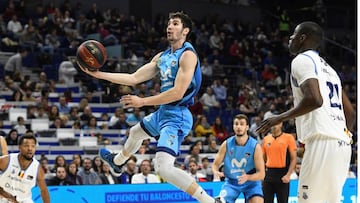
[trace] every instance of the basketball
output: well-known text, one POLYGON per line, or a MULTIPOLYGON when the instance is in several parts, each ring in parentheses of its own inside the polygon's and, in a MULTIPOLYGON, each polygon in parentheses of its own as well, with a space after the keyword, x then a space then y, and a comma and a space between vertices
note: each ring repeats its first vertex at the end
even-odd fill
POLYGON ((80 45, 77 50, 77 61, 79 65, 91 71, 96 71, 102 67, 106 61, 107 59, 107 53, 105 47, 99 42, 95 40, 87 40, 80 45))

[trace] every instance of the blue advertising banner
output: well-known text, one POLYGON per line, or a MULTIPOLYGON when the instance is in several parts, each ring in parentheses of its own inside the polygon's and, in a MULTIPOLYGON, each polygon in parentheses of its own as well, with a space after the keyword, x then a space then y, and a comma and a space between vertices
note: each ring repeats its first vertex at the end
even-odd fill
MULTIPOLYGON (((48 187, 50 194, 52 203, 57 203, 64 202, 64 200, 79 203, 141 203, 185 203, 196 202, 193 198, 170 184, 163 183, 161 184, 128 184, 106 185, 62 186, 50 186, 48 187)), ((357 203, 357 179, 348 179, 343 189, 343 199, 342 203, 357 203)), ((209 182, 207 183, 200 183, 209 195, 213 196, 217 196, 223 183, 221 182, 209 182)), ((293 180, 290 185, 290 194, 289 203, 297 203, 297 181, 293 180)), ((40 196, 39 190, 37 187, 33 189, 33 198, 35 203, 42 203, 40 196)), ((243 203, 244 199, 241 196, 235 203, 243 203)))

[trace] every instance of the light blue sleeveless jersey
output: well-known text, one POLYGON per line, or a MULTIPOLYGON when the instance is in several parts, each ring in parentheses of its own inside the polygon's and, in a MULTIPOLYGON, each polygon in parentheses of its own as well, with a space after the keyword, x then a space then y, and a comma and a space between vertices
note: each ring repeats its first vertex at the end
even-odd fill
POLYGON ((248 140, 244 146, 240 146, 236 144, 236 137, 232 136, 226 140, 226 151, 224 159, 224 174, 226 178, 219 195, 223 197, 228 203, 232 203, 236 201, 236 200, 242 192, 245 198, 246 202, 251 198, 255 196, 259 196, 262 197, 263 195, 261 184, 261 181, 247 181, 242 184, 238 184, 238 177, 244 173, 248 174, 252 174, 256 172, 254 157, 255 149, 258 141, 250 136, 248 140))
MULTIPOLYGON (((179 68, 179 61, 181 56, 184 51, 188 50, 192 50, 196 55, 196 52, 193 47, 189 42, 185 42, 182 48, 178 49, 172 53, 170 48, 164 51, 161 55, 158 61, 157 65, 160 71, 161 88, 160 91, 162 92, 166 91, 174 86, 175 79, 179 68)), ((183 98, 179 101, 174 102, 169 105, 176 105, 187 106, 192 105, 194 101, 194 97, 200 89, 202 77, 199 60, 196 65, 195 72, 191 82, 183 98)))
MULTIPOLYGON (((200 88, 202 78, 199 59, 198 59, 192 80, 183 98, 169 104, 160 105, 159 109, 145 117, 140 123, 141 126, 147 134, 158 139, 157 148, 156 150, 166 152, 174 156, 178 156, 181 143, 185 136, 187 136, 192 128, 193 122, 193 118, 191 113, 187 107, 194 103, 194 97, 198 92, 200 88)), ((179 69, 179 61, 184 51, 189 50, 193 51, 196 55, 196 52, 191 44, 186 41, 181 48, 172 53, 170 48, 166 50, 161 54, 157 64, 160 72, 161 86, 161 92, 166 91, 175 86, 174 85, 177 73, 179 69)))

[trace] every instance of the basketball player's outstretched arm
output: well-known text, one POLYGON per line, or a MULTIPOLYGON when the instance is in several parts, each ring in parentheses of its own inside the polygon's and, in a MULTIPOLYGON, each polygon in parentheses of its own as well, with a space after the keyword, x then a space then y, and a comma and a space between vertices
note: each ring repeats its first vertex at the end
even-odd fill
POLYGON ((82 71, 88 74, 93 77, 100 79, 107 80, 113 83, 131 86, 134 86, 140 83, 148 80, 154 77, 158 72, 156 65, 161 53, 160 53, 153 57, 153 58, 150 62, 142 66, 135 72, 131 74, 125 73, 114 73, 98 71, 90 71, 79 64, 78 64, 82 71))

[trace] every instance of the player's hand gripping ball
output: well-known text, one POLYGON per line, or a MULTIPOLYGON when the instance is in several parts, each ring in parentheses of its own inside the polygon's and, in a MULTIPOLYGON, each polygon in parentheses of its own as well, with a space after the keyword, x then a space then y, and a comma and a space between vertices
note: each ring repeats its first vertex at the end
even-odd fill
POLYGON ((107 53, 105 47, 99 42, 95 40, 87 40, 80 45, 77 50, 77 62, 80 66, 89 70, 90 71, 96 71, 102 67, 105 63, 107 59, 107 53))

